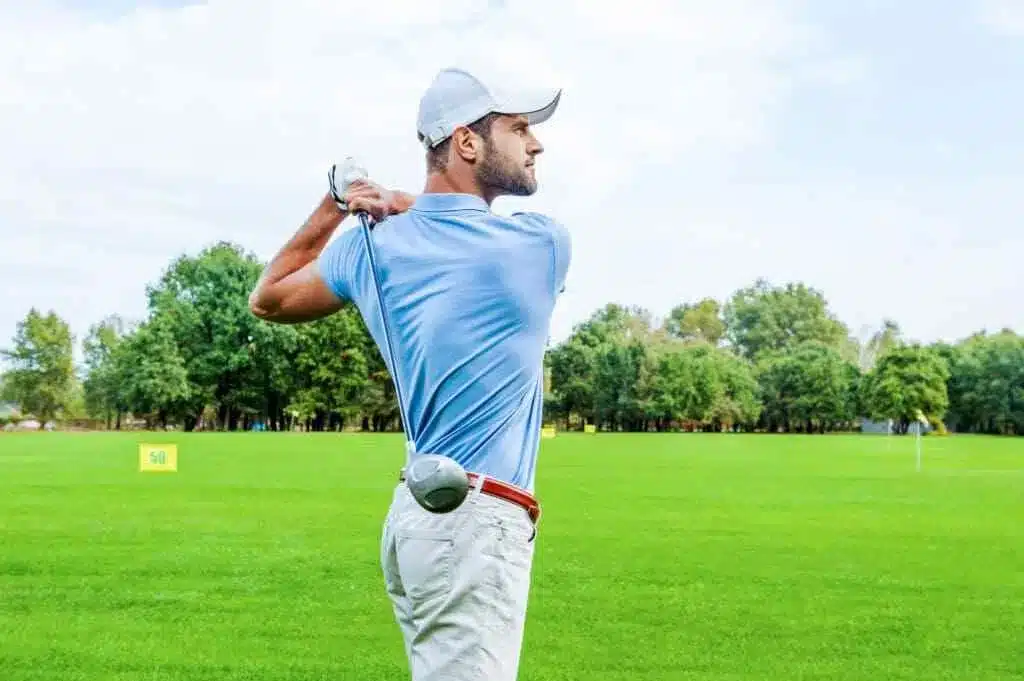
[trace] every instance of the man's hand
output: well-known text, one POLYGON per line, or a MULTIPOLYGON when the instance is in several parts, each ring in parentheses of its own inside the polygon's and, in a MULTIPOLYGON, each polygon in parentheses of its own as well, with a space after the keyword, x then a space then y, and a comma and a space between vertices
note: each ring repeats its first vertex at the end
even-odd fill
POLYGON ((396 190, 388 190, 368 180, 360 179, 344 188, 335 180, 336 165, 329 174, 330 190, 303 226, 268 264, 250 297, 250 310, 263 320, 284 323, 296 323, 318 319, 335 313, 343 304, 321 278, 317 269, 316 261, 336 228, 352 212, 365 212, 377 221, 408 210, 415 200, 415 196, 396 190))
POLYGON ((380 221, 389 216, 405 212, 414 202, 414 196, 399 191, 386 189, 370 181, 364 180, 357 180, 351 184, 341 197, 345 203, 349 214, 364 212, 373 217, 374 221, 380 221))

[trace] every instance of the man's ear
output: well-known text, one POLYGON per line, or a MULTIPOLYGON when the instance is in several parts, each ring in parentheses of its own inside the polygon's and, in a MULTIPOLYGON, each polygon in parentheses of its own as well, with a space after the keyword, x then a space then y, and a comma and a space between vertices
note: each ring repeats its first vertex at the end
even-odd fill
POLYGON ((451 140, 452 152, 467 163, 474 163, 478 158, 480 151, 480 139, 466 127, 460 127, 453 132, 451 140))

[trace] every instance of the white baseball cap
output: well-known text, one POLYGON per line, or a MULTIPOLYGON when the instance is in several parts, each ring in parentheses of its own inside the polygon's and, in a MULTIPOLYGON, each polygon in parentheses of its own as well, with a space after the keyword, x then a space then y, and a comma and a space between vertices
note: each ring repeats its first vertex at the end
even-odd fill
POLYGON ((551 117, 558 105, 562 90, 555 88, 502 88, 493 84, 487 85, 479 78, 462 69, 454 68, 445 68, 438 73, 420 100, 417 127, 427 148, 433 148, 450 136, 457 127, 471 124, 491 113, 526 115, 531 125, 542 123, 551 117))

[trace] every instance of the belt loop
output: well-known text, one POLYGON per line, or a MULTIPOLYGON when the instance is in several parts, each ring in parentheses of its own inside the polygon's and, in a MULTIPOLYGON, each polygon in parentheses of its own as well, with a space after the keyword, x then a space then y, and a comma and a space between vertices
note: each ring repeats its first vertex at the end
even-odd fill
POLYGON ((471 501, 475 502, 477 497, 481 494, 487 476, 483 474, 479 474, 476 480, 476 484, 473 488, 469 496, 471 501))

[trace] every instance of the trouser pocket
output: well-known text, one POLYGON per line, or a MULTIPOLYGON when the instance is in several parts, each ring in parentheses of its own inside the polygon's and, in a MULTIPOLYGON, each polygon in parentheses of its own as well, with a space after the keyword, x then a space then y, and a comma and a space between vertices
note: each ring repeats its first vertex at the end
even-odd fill
POLYGON ((399 531, 396 535, 396 558, 399 572, 405 592, 418 610, 417 605, 422 606, 446 598, 453 587, 454 539, 449 533, 426 531, 399 531))

